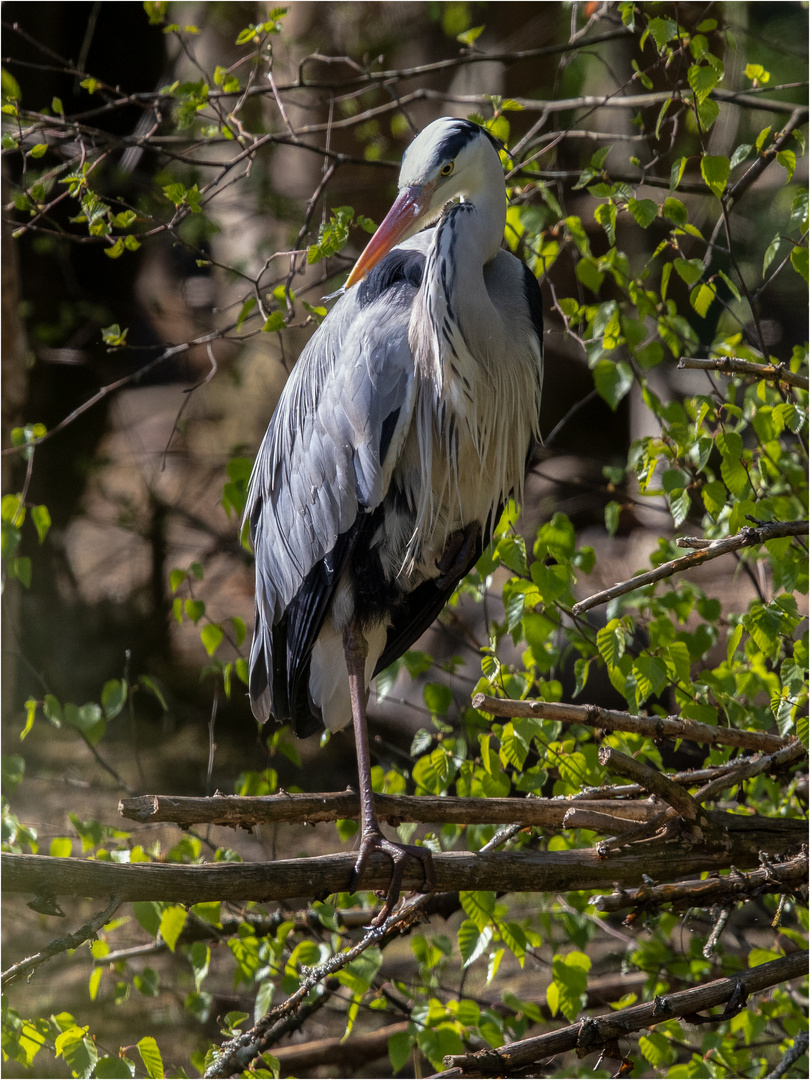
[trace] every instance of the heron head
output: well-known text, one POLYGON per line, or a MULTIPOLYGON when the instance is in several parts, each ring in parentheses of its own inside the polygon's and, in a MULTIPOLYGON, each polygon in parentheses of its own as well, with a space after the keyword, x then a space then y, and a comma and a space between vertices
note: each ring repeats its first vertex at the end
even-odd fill
POLYGON ((502 145, 482 127, 468 120, 445 117, 433 122, 424 129, 408 147, 403 158, 398 185, 399 193, 393 205, 353 268, 346 283, 346 289, 362 280, 392 248, 436 220, 447 203, 457 197, 473 198, 484 178, 481 156, 496 157, 502 145))

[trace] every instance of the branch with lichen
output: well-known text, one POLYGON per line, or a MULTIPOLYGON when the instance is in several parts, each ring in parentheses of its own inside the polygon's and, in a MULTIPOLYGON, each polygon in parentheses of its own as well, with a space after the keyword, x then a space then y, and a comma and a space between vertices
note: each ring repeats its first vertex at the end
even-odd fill
POLYGON ((707 359, 699 358, 681 357, 678 362, 678 369, 686 369, 705 370, 733 375, 742 375, 790 385, 805 390, 810 389, 810 378, 786 369, 783 364, 760 364, 737 358, 728 357, 707 359))
POLYGON ((572 612, 577 615, 608 602, 619 596, 635 591, 719 557, 747 547, 759 546, 772 539, 806 535, 808 531, 808 520, 794 522, 778 521, 743 527, 739 533, 714 541, 698 541, 699 545, 708 544, 692 553, 664 563, 653 570, 616 584, 574 604, 572 612))

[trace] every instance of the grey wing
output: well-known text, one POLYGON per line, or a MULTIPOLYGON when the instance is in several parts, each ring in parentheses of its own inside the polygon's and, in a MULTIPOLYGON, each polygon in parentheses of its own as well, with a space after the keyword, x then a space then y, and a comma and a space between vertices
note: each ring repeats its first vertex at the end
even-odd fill
MULTIPOLYGON (((414 395, 413 362, 408 342, 408 325, 416 277, 389 273, 387 279, 381 273, 344 295, 308 344, 291 374, 262 443, 251 479, 245 513, 256 556, 256 616, 251 658, 250 694, 254 714, 262 721, 272 714, 283 720, 290 714, 289 693, 308 669, 309 655, 364 516, 382 503, 395 460, 410 423, 414 395)), ((318 723, 302 718, 295 730, 317 730, 318 723)))

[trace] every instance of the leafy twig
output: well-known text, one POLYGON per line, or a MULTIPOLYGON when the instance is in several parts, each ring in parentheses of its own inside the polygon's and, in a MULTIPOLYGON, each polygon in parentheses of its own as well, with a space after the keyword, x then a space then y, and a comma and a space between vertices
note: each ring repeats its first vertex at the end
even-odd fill
POLYGON ((805 535, 808 531, 808 520, 794 522, 772 522, 753 527, 745 527, 737 534, 709 543, 707 547, 663 564, 655 569, 614 585, 574 604, 572 612, 577 615, 608 602, 617 597, 640 589, 673 575, 693 568, 713 559, 746 547, 761 545, 769 540, 781 537, 805 535))
POLYGON ((32 973, 38 966, 55 956, 78 947, 86 941, 94 937, 98 932, 112 917, 122 902, 122 898, 116 895, 112 897, 106 908, 94 916, 74 933, 55 939, 39 952, 13 965, 4 971, 0 977, 0 985, 4 988, 13 981, 23 975, 32 973))

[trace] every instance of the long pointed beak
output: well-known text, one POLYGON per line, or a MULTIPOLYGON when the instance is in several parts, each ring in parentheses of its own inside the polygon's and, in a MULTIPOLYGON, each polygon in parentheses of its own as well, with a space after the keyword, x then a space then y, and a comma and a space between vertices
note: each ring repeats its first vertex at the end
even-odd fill
POLYGON ((400 192, 385 218, 374 234, 353 268, 345 284, 346 290, 363 279, 384 257, 396 244, 414 233, 420 220, 428 210, 430 199, 430 190, 426 187, 413 186, 400 192))

